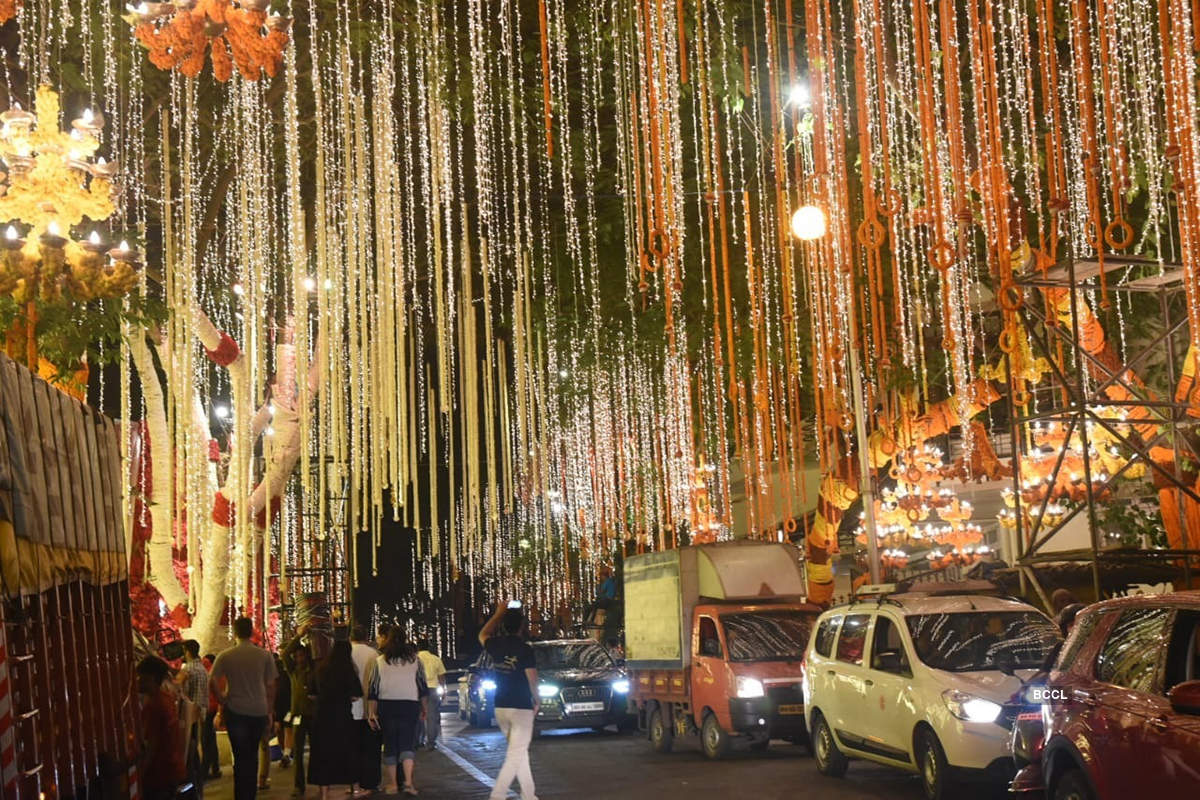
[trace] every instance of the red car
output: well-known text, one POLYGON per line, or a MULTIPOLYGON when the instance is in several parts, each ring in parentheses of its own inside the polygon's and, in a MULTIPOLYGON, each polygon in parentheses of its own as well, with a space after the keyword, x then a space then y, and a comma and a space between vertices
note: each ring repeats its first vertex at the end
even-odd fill
POLYGON ((1147 796, 1164 800, 1200 797, 1200 592, 1191 591, 1165 595, 1124 598, 1098 603, 1082 611, 1044 687, 1040 687, 1043 736, 1030 743, 1032 762, 1022 768, 1010 787, 1014 795, 1031 800, 1122 800, 1147 796))

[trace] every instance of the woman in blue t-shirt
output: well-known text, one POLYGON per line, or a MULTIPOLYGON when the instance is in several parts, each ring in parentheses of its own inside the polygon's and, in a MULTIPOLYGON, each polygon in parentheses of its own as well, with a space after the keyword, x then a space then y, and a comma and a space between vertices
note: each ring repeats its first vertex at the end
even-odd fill
POLYGON ((490 795, 490 800, 504 800, 514 777, 518 780, 522 800, 537 800, 528 753, 539 703, 537 690, 538 679, 533 650, 526 640, 528 631, 527 620, 519 608, 509 608, 507 603, 499 605, 493 615, 480 632, 479 639, 492 660, 496 686, 494 703, 496 720, 508 743, 505 759, 490 795))

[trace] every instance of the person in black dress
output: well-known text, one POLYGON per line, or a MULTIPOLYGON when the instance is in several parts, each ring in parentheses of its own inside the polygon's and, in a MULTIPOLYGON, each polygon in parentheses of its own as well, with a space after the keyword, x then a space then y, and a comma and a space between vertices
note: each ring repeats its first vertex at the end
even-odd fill
POLYGON ((337 641, 333 645, 330 655, 318 669, 316 675, 316 700, 314 724, 311 730, 310 757, 308 783, 321 786, 321 798, 328 800, 330 785, 351 785, 357 780, 356 767, 358 762, 353 746, 356 740, 356 731, 351 711, 351 700, 362 696, 362 685, 351 657, 351 647, 349 641, 337 641))

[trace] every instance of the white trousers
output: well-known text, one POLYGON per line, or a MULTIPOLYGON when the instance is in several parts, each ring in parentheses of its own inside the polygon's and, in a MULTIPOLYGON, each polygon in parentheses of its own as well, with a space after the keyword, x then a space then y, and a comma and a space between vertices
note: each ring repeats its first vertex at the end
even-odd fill
POLYGON ((532 739, 534 723, 534 712, 530 709, 496 708, 495 713, 498 726, 507 739, 507 749, 505 759, 490 795, 490 800, 504 800, 514 778, 518 781, 521 792, 521 800, 537 800, 530 764, 528 749, 532 739))

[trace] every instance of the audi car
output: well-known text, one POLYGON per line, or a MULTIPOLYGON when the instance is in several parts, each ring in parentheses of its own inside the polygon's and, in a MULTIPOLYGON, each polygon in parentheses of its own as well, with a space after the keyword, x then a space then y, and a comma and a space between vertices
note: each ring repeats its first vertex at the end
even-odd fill
POLYGON ((565 728, 592 728, 599 731, 613 725, 620 730, 632 730, 636 725, 636 713, 629 701, 629 680, 624 670, 605 647, 593 640, 556 640, 532 643, 538 672, 540 708, 536 720, 536 729, 565 728))

